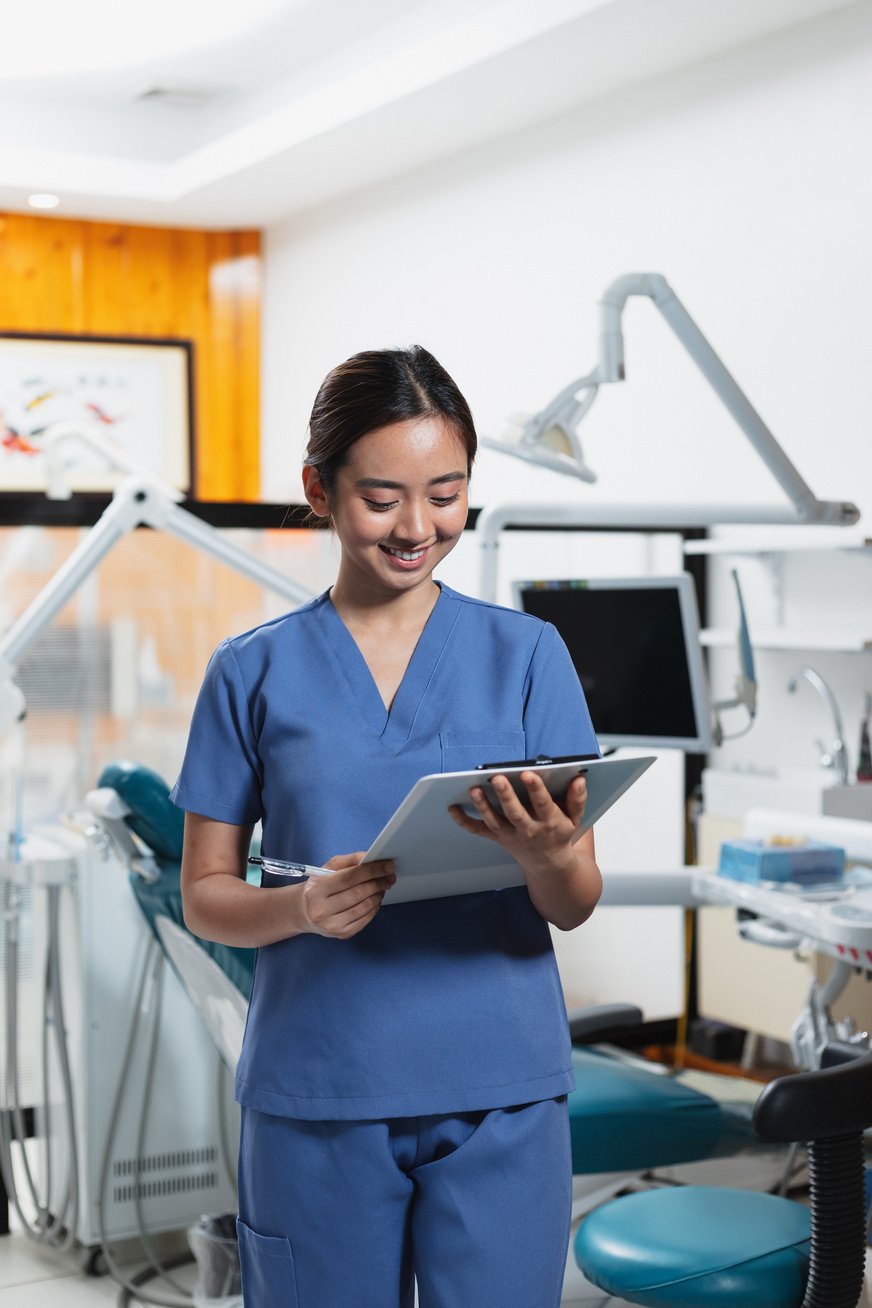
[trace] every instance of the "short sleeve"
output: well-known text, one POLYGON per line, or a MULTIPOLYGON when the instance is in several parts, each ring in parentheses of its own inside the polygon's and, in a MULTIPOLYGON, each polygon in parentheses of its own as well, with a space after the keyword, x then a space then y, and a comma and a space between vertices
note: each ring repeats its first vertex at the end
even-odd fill
POLYGON ((541 755, 557 756, 591 754, 599 756, 600 751, 579 677, 565 644, 553 624, 544 624, 530 663, 525 685, 524 708, 524 723, 527 757, 532 758, 541 755))
POLYGON ((249 705, 238 666, 229 641, 224 641, 212 655, 196 702, 180 776, 170 794, 171 801, 182 809, 221 821, 239 825, 253 824, 262 818, 262 775, 256 740, 252 727, 249 705))

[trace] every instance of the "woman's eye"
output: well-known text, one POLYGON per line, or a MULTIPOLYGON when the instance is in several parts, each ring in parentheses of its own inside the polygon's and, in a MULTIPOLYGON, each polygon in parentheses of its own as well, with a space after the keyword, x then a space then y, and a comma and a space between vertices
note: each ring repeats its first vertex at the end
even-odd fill
POLYGON ((456 502, 459 497, 459 492, 455 492, 453 495, 444 497, 433 497, 433 503, 439 507, 446 507, 455 502, 456 502))
POLYGON ((395 507, 396 502, 387 502, 387 503, 365 499, 366 505, 372 510, 376 512, 384 512, 394 507, 395 507))

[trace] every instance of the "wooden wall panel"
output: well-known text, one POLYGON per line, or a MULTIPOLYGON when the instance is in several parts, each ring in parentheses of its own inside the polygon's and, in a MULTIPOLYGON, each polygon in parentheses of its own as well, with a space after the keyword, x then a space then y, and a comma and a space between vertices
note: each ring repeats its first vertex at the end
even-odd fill
POLYGON ((194 342, 196 455, 196 496, 209 500, 255 500, 259 499, 260 237, 256 231, 223 232, 151 227, 9 214, 0 214, 0 331, 52 332, 88 335, 186 338, 194 342))

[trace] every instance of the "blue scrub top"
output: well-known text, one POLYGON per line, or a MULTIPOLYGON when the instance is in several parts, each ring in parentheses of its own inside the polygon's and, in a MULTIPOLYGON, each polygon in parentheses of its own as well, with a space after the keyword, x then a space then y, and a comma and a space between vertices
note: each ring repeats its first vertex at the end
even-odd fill
MULTIPOLYGON (((235 825, 263 822, 264 854, 319 865, 334 855, 367 848, 419 777, 501 759, 599 752, 576 670, 555 628, 534 617, 469 598, 443 586, 388 713, 356 643, 326 594, 288 614, 223 642, 212 656, 194 712, 186 754, 172 800, 186 810, 235 825)), ((522 887, 384 907, 364 930, 347 941, 302 934, 259 949, 244 1045, 237 1071, 237 1100, 262 1112, 305 1119, 365 1119, 498 1108, 562 1095, 574 1088, 566 1014, 548 925, 522 887)))

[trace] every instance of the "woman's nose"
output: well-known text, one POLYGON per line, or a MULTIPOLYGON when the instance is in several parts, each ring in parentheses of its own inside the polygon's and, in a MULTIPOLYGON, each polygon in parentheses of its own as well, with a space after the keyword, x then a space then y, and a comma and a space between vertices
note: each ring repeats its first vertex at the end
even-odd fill
POLYGON ((433 534, 426 504, 418 501, 408 501, 405 505, 397 524, 397 533, 403 539, 411 543, 420 543, 428 539, 433 534))

